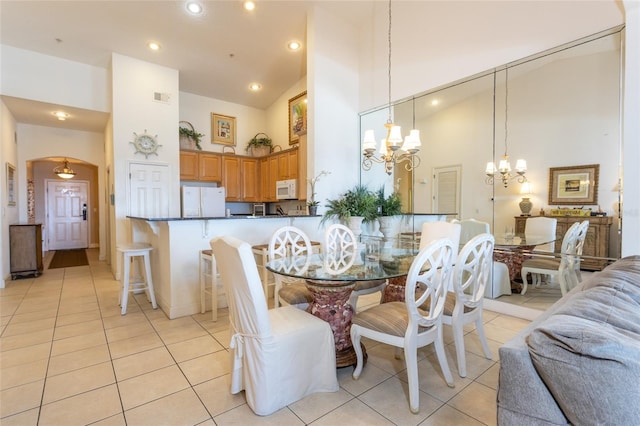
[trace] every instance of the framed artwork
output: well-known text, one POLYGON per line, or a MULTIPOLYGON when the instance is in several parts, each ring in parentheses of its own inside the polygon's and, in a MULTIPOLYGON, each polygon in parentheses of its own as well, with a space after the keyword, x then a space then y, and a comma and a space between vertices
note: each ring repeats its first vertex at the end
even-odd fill
POLYGON ((289 144, 292 145, 298 143, 300 135, 306 135, 307 129, 307 92, 305 91, 288 100, 289 120, 289 144))
POLYGON ((577 166, 550 168, 549 183, 549 205, 596 205, 598 202, 598 188, 599 168, 599 164, 577 166))
POLYGON ((234 117, 213 113, 211 114, 212 138, 212 143, 236 146, 236 118, 234 117))
POLYGON ((16 168, 11 164, 7 162, 6 165, 7 199, 7 206, 16 206, 15 190, 16 188, 15 184, 16 168))

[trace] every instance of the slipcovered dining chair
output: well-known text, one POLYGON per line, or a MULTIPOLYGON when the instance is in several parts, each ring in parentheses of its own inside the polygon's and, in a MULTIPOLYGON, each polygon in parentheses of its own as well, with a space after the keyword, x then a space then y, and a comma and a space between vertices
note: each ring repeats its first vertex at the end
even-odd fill
POLYGON ((438 360, 446 382, 449 386, 453 387, 453 378, 449 369, 443 342, 442 325, 442 317, 449 281, 451 280, 454 245, 450 239, 440 239, 424 246, 414 260, 407 275, 405 290, 405 302, 396 301, 377 305, 354 315, 350 332, 353 346, 357 357, 357 364, 353 374, 353 379, 358 379, 363 369, 363 352, 360 346, 360 339, 364 337, 403 349, 409 386, 409 404, 411 412, 415 413, 419 412, 419 384, 417 354, 417 349, 433 343, 435 347, 438 360))
MULTIPOLYGON (((268 248, 268 256, 269 260, 293 256, 308 256, 312 254, 312 247, 309 237, 301 230, 292 226, 285 226, 276 230, 272 236, 268 248)), ((313 299, 303 280, 274 273, 275 282, 274 297, 274 307, 278 307, 282 305, 293 305, 301 309, 306 309, 313 299)))
MULTIPOLYGON (((556 235, 557 219, 548 217, 530 217, 525 223, 525 238, 533 236, 541 237, 545 237, 550 240, 556 240, 556 235)), ((534 248, 536 252, 544 252, 553 253, 554 251, 555 241, 547 244, 538 245, 534 248)), ((542 282, 543 274, 536 274, 532 274, 532 282, 537 285, 538 285, 542 282)))
MULTIPOLYGON (((341 253, 342 259, 351 261, 348 266, 344 268, 346 270, 355 263, 360 255, 358 247, 358 242, 352 230, 341 224, 332 224, 327 229, 325 233, 325 245, 324 252, 325 262, 340 260, 330 254, 341 253), (347 253, 353 253, 353 257, 349 257, 347 253)), ((382 295, 387 283, 387 280, 372 280, 370 281, 358 281, 355 286, 349 298, 349 303, 356 313, 358 297, 364 295, 380 292, 382 301, 382 295)), ((337 267, 330 268, 339 272, 337 267)))
POLYGON ((580 281, 579 267, 585 235, 589 225, 588 221, 574 223, 567 231, 563 238, 560 259, 543 257, 539 258, 533 258, 525 260, 522 265, 521 273, 523 281, 523 288, 521 294, 525 295, 528 285, 527 274, 544 274, 552 277, 559 282, 562 295, 564 295, 580 281))
POLYGON ((436 221, 434 222, 427 222, 423 223, 421 230, 420 249, 424 248, 428 244, 436 240, 444 238, 450 239, 454 245, 454 258, 457 254, 459 249, 462 228, 460 223, 441 221, 436 221))
MULTIPOLYGON (((511 284, 508 267, 505 263, 493 260, 492 265, 492 275, 490 280, 485 289, 485 297, 492 298, 496 298, 502 295, 511 295, 511 284)), ((460 245, 465 245, 475 236, 482 234, 490 233, 490 227, 489 223, 476 220, 472 218, 463 220, 453 220, 452 223, 459 223, 461 227, 460 245)))
POLYGON ((333 392, 339 389, 336 372, 335 344, 333 334, 328 323, 302 310, 289 306, 268 310, 257 266, 249 244, 231 236, 212 239, 210 244, 218 266, 228 300, 231 341, 229 346, 232 364, 231 375, 231 393, 236 394, 244 389, 248 406, 258 415, 268 415, 315 392, 333 392))
POLYGON ((494 237, 488 233, 483 233, 472 238, 464 246, 457 257, 453 271, 453 285, 454 293, 448 292, 446 300, 442 320, 444 324, 451 325, 453 331, 459 375, 466 378, 466 363, 463 326, 467 324, 474 324, 487 359, 493 359, 483 329, 483 303, 486 286, 490 284, 493 262, 494 237))

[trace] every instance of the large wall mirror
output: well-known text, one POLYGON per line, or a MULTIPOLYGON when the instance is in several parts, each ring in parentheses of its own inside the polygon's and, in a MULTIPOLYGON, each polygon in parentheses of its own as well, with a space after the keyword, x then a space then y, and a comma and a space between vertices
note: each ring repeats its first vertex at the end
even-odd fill
MULTIPOLYGON (((528 169, 525 176, 530 184, 533 216, 561 207, 578 207, 606 213, 607 234, 590 234, 592 239, 606 237, 606 241, 590 241, 607 250, 599 250, 596 257, 618 258, 620 254, 619 178, 621 174, 621 46, 624 36, 623 28, 616 28, 500 67, 392 105, 391 114, 394 122, 402 126, 404 134, 414 127, 420 130, 422 143, 419 166, 412 171, 406 171, 403 164, 397 165, 391 175, 386 174, 382 165, 374 164, 370 171, 362 171, 361 182, 374 190, 383 185, 387 191, 399 190, 402 194, 404 211, 416 215, 405 221, 405 229, 419 230, 422 222, 443 217, 465 219, 473 218, 490 223, 492 233, 503 233, 505 228, 515 228, 521 214, 522 184, 511 179, 505 187, 499 179, 488 185, 485 170, 488 161, 498 162, 506 151, 513 169, 518 158, 526 159, 528 169), (550 169, 595 164, 599 166, 597 201, 592 204, 563 206, 549 203, 550 169)), ((383 135, 389 109, 385 107, 361 114, 361 130, 374 129, 377 135, 383 135)), ((512 297, 490 294, 502 302, 512 297)), ((534 306, 544 310, 545 303, 534 306)))

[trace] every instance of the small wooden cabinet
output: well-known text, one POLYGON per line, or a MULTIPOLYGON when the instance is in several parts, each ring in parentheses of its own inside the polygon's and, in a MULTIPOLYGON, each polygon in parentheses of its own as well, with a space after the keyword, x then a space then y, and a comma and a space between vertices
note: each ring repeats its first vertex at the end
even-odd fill
MULTIPOLYGON (((581 269, 585 270, 600 271, 609 263, 605 260, 593 259, 591 257, 609 258, 609 249, 610 229, 614 218, 606 216, 573 217, 565 216, 548 216, 557 219, 556 232, 555 252, 560 252, 563 238, 567 230, 576 222, 589 221, 589 227, 583 249, 583 255, 588 257, 581 260, 581 269)), ((536 216, 515 216, 515 234, 524 234, 527 219, 536 216)))
POLYGON ((23 225, 9 225, 10 261, 10 272, 13 280, 19 275, 38 276, 43 272, 42 242, 42 235, 41 224, 27 224, 23 225))

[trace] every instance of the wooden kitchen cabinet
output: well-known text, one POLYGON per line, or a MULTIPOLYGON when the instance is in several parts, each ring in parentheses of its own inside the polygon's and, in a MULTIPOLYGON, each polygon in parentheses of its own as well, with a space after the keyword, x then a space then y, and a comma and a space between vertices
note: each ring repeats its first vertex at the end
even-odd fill
POLYGON ((236 156, 223 156, 222 161, 222 171, 223 175, 222 184, 225 188, 227 201, 242 201, 241 197, 240 168, 240 158, 236 156))
POLYGON ((198 153, 199 161, 199 181, 205 181, 222 182, 222 156, 218 154, 204 153, 198 153))
MULTIPOLYGON (((584 217, 558 216, 548 216, 557 219, 556 232, 555 252, 560 253, 562 242, 565 232, 576 222, 589 221, 589 227, 583 248, 583 255, 588 257, 581 260, 581 269, 585 270, 598 271, 603 269, 608 263, 606 260, 592 259, 589 257, 594 257, 609 258, 609 249, 610 229, 613 222, 613 218, 608 216, 590 216, 584 217)), ((518 235, 524 234, 527 219, 534 216, 515 216, 515 233, 518 235)))
POLYGON ((256 158, 241 158, 240 163, 242 196, 243 201, 253 202, 257 202, 261 200, 260 197, 259 170, 259 160, 256 158))
POLYGON ((198 180, 199 172, 199 164, 198 153, 189 151, 180 151, 180 180, 198 180))
POLYGON ((222 182, 222 155, 213 153, 201 153, 193 151, 180 151, 180 180, 195 181, 222 182))
POLYGON ((222 170, 223 176, 222 183, 225 188, 227 201, 242 201, 253 202, 260 201, 259 170, 259 160, 255 158, 236 156, 222 156, 222 170))
POLYGON ((278 165, 277 180, 296 179, 298 178, 298 147, 293 149, 289 150, 276 154, 277 161, 278 165))

